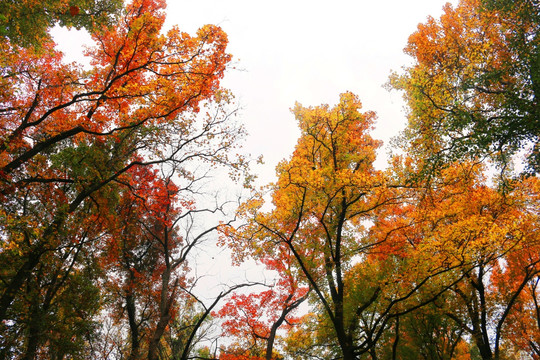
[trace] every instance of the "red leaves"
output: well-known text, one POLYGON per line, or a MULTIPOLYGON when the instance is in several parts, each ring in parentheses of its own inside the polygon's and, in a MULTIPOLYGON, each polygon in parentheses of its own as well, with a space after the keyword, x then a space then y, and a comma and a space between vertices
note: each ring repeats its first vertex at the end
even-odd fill
POLYGON ((276 249, 276 257, 265 255, 259 260, 265 265, 268 270, 275 272, 276 276, 275 284, 270 286, 270 289, 256 293, 235 293, 230 299, 220 310, 212 315, 225 319, 222 324, 223 335, 232 337, 236 340, 233 345, 222 351, 226 359, 259 359, 258 355, 264 354, 273 348, 278 329, 288 329, 300 321, 295 315, 295 311, 298 307, 307 297, 308 288, 299 286, 301 280, 293 270, 292 265, 293 260, 289 252, 284 248, 276 249))
POLYGON ((251 337, 255 339, 265 339, 269 337, 270 329, 263 316, 271 312, 266 308, 271 306, 271 299, 273 296, 273 291, 269 290, 261 293, 245 295, 243 294, 234 294, 229 302, 220 310, 215 314, 219 317, 224 317, 229 318, 222 324, 226 334, 238 337, 251 337))
POLYGON ((69 8, 69 12, 71 16, 75 16, 79 14, 80 10, 81 9, 77 6, 70 6, 69 8))

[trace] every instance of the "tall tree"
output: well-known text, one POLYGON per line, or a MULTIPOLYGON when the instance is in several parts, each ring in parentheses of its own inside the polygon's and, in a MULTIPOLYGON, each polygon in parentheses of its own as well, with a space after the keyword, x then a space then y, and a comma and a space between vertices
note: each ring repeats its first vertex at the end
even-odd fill
POLYGON ((175 28, 163 35, 161 29, 165 18, 163 1, 135 0, 127 6, 115 29, 98 29, 92 35, 97 45, 86 53, 92 58, 93 68, 88 71, 62 62, 61 54, 54 50, 54 44, 46 41, 38 48, 31 46, 23 50, 8 42, 1 42, 0 65, 4 74, 0 84, 0 224, 3 240, 0 246, 0 327, 3 332, 17 335, 15 346, 26 351, 28 358, 32 358, 36 342, 39 348, 45 346, 52 332, 36 331, 32 332, 42 337, 39 341, 21 330, 39 322, 37 317, 20 322, 25 309, 19 305, 29 299, 35 302, 36 316, 49 312, 56 299, 60 303, 63 286, 78 286, 71 274, 91 265, 86 262, 90 242, 100 238, 114 214, 121 189, 133 187, 136 180, 132 173, 137 168, 168 162, 172 166, 190 159, 201 159, 212 163, 229 164, 239 170, 243 161, 230 158, 228 152, 241 134, 228 118, 216 117, 209 112, 200 117, 196 114, 205 109, 202 105, 205 100, 228 101, 229 97, 218 85, 230 56, 225 51, 227 37, 218 27, 206 25, 193 38, 175 28), (42 295, 36 293, 38 283, 44 284, 42 295), (53 274, 59 274, 60 278, 50 279, 53 274), (87 226, 92 232, 83 233, 87 226))
MULTIPOLYGON (((446 282, 437 286, 446 291, 438 295, 433 306, 416 310, 424 314, 435 311, 442 318, 453 320, 458 330, 469 336, 483 359, 504 359, 502 344, 510 338, 507 329, 510 314, 517 308, 527 286, 538 274, 540 261, 537 234, 538 181, 536 177, 515 181, 502 193, 487 185, 486 180, 482 173, 483 167, 478 164, 458 163, 441 170, 440 175, 427 181, 428 186, 416 190, 417 202, 403 214, 405 226, 390 225, 397 220, 389 215, 397 210, 385 214, 376 221, 375 230, 390 234, 390 244, 410 244, 414 249, 407 252, 410 262, 404 274, 411 274, 431 268, 445 271, 446 282), (390 233, 384 223, 389 223, 390 233)), ((424 287, 423 291, 439 292, 437 288, 424 287)), ((409 281, 418 281, 413 277, 409 281)))
MULTIPOLYGON (((188 256, 222 226, 227 226, 231 198, 220 199, 213 194, 214 189, 208 189, 205 185, 212 173, 212 168, 222 165, 235 176, 242 176, 247 167, 242 158, 228 157, 231 149, 244 131, 229 121, 236 111, 228 108, 230 97, 223 92, 204 116, 199 116, 198 128, 202 129, 197 138, 170 138, 182 142, 173 162, 162 164, 160 169, 149 166, 132 168, 126 172, 122 182, 129 185, 121 187, 117 193, 119 198, 105 236, 106 240, 101 258, 105 272, 106 291, 114 301, 114 316, 118 322, 128 324, 130 336, 126 341, 132 348, 126 352, 126 358, 135 359, 143 356, 153 360, 159 357, 164 345, 163 337, 169 327, 176 323, 175 315, 193 294, 186 290, 194 281, 188 274, 188 256)), ((194 345, 193 340, 196 330, 187 333, 183 357, 187 357, 194 345)), ((212 309, 224 295, 215 298, 216 304, 211 305, 198 320, 192 320, 194 329, 199 328, 212 309)))
MULTIPOLYGON (((540 275, 537 275, 530 280, 521 294, 520 298, 516 302, 516 306, 510 311, 507 327, 508 334, 506 343, 518 353, 526 353, 536 360, 540 358, 540 275)), ((506 284, 502 283, 497 285, 506 287, 506 284)), ((504 275, 503 281, 508 278, 504 275)))
POLYGON ((540 106, 538 102, 540 94, 540 22, 538 2, 532 1, 463 0, 454 8, 448 3, 440 19, 428 18, 427 22, 418 26, 418 30, 410 36, 405 52, 414 59, 414 64, 406 69, 404 75, 392 77, 391 82, 395 88, 403 90, 409 109, 409 123, 405 136, 410 142, 411 152, 428 159, 427 165, 434 169, 446 162, 469 156, 490 156, 504 167, 509 164, 512 155, 526 147, 530 172, 539 170, 539 142, 540 106))
MULTIPOLYGON (((298 121, 302 133, 292 157, 278 165, 278 182, 272 186, 273 211, 261 212, 261 200, 255 200, 244 208, 251 218, 247 226, 238 232, 233 243, 240 251, 267 254, 274 259, 283 247, 293 255, 298 271, 312 290, 321 311, 321 317, 332 330, 336 345, 335 356, 341 356, 345 359, 355 359, 367 352, 374 351, 376 343, 400 304, 410 297, 416 290, 415 285, 395 294, 399 286, 390 287, 384 277, 396 271, 391 259, 387 261, 370 260, 368 255, 378 244, 387 243, 384 237, 370 236, 366 228, 378 209, 396 203, 403 195, 396 185, 388 186, 386 175, 372 166, 379 143, 369 135, 375 116, 372 112, 360 113, 361 103, 353 93, 341 94, 339 103, 333 109, 325 105, 306 109, 297 103, 293 111, 298 121)), ((418 287, 424 285, 432 274, 418 283, 418 287)), ((392 251, 391 244, 386 250, 392 251)))
MULTIPOLYGON (((537 222, 534 213, 537 206, 536 178, 513 181, 507 179, 503 173, 513 166, 513 156, 520 152, 526 153, 529 174, 539 171, 539 88, 540 61, 538 32, 540 27, 538 3, 534 1, 462 0, 455 8, 447 4, 440 19, 428 18, 410 38, 405 50, 415 61, 403 74, 391 77, 393 87, 402 90, 409 106, 408 125, 402 139, 417 168, 423 171, 415 178, 425 180, 426 175, 432 184, 427 183, 421 212, 425 213, 413 221, 419 230, 424 222, 427 227, 406 237, 409 241, 422 237, 426 252, 443 256, 433 256, 445 266, 459 260, 453 273, 462 279, 444 296, 447 316, 469 335, 483 359, 504 358, 502 343, 515 342, 515 326, 510 325, 509 317, 523 314, 521 299, 528 298, 528 290, 538 272, 537 248, 536 232, 531 230, 537 222), (480 174, 485 170, 471 163, 487 158, 494 160, 501 167, 502 193, 489 186, 480 174), (457 169, 456 160, 465 166, 454 182, 441 186, 441 180, 457 169), (446 191, 461 183, 461 189, 446 191)), ((529 317, 527 328, 535 323, 529 317)))

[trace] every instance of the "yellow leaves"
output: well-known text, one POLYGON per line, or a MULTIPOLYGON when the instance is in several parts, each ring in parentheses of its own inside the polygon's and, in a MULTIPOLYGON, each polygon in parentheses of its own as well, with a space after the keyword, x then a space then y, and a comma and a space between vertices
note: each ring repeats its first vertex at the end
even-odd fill
POLYGON ((409 107, 409 125, 406 131, 410 153, 418 157, 418 162, 425 161, 431 165, 435 162, 450 162, 467 155, 484 156, 488 154, 498 162, 507 162, 508 154, 518 152, 537 136, 526 130, 534 117, 534 97, 529 80, 535 71, 524 68, 534 46, 528 44, 516 45, 522 41, 516 39, 526 33, 527 26, 522 23, 522 15, 495 9, 501 4, 490 7, 485 2, 478 0, 461 0, 457 6, 445 5, 443 15, 438 19, 429 18, 425 23, 419 25, 417 31, 411 35, 405 51, 416 61, 401 77, 393 75, 391 81, 393 87, 403 90, 409 107))
POLYGON ((243 230, 244 238, 251 237, 249 248, 258 256, 273 254, 277 246, 291 246, 306 263, 307 271, 316 279, 322 279, 323 265, 331 253, 346 253, 340 261, 347 263, 356 252, 364 232, 364 223, 373 214, 371 210, 386 200, 386 187, 383 173, 375 170, 372 165, 380 142, 372 139, 368 132, 372 129, 375 114, 371 112, 360 112, 361 104, 356 95, 347 93, 340 95, 340 102, 332 108, 327 105, 306 108, 297 103, 293 110, 302 133, 291 159, 282 161, 277 167, 278 181, 272 188, 273 209, 265 213, 259 211, 262 197, 246 208, 253 214, 248 226, 243 230))

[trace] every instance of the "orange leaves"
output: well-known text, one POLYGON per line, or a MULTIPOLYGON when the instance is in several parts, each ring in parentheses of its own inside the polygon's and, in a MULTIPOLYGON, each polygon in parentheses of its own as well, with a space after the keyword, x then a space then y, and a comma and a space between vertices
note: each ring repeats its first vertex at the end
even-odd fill
MULTIPOLYGON (((65 64, 51 42, 44 42, 40 49, 18 47, 9 42, 0 42, 0 66, 3 75, 0 81, 0 225, 3 243, 0 247, 1 262, 10 269, 1 273, 0 300, 0 320, 13 319, 13 329, 26 325, 17 319, 28 315, 23 305, 31 301, 33 306, 44 309, 55 301, 55 292, 62 287, 48 281, 49 269, 57 266, 66 273, 84 271, 98 272, 101 279, 87 278, 115 312, 114 317, 128 320, 133 349, 145 342, 149 344, 148 357, 156 350, 167 326, 172 326, 182 289, 188 288, 188 253, 217 229, 217 225, 198 224, 200 214, 225 212, 227 201, 216 200, 215 207, 202 208, 197 201, 208 194, 200 184, 217 166, 223 166, 240 180, 248 165, 241 156, 232 154, 244 132, 232 119, 235 112, 228 109, 233 97, 220 87, 220 81, 231 56, 226 53, 227 36, 218 26, 207 25, 191 36, 174 28, 165 35, 162 30, 165 17, 164 0, 135 0, 129 3, 113 28, 98 28, 102 22, 94 23, 91 11, 105 12, 114 1, 75 1, 59 3, 62 20, 78 27, 82 18, 92 19, 91 33, 96 45, 85 54, 92 58, 91 69, 65 64), (26 295, 39 283, 43 284, 50 302, 45 306, 40 299, 26 295), (97 2, 104 7, 90 9, 97 2)), ((27 344, 27 335, 15 330, 18 344, 27 344)), ((48 345, 47 336, 40 334, 40 350, 48 345)), ((73 335, 69 333, 58 337, 69 339, 73 335)))
POLYGON ((490 261, 499 257, 520 244, 527 215, 523 206, 523 184, 517 184, 512 194, 502 194, 487 185, 481 174, 483 168, 478 165, 464 163, 453 165, 442 171, 441 177, 433 181, 427 189, 417 188, 409 191, 400 203, 381 209, 376 219, 375 225, 371 230, 373 236, 381 239, 380 250, 382 254, 396 253, 432 257, 431 265, 436 267, 473 266, 479 262, 490 261))
POLYGON ((448 76, 454 71, 453 76, 471 79, 480 68, 495 69, 503 65, 511 58, 503 58, 509 53, 503 47, 498 18, 496 13, 485 10, 479 11, 481 4, 479 0, 462 1, 455 9, 448 3, 444 8, 444 13, 438 21, 430 17, 426 23, 418 25, 418 30, 410 36, 405 52, 414 57, 420 67, 428 71, 434 81, 441 80, 442 73, 448 76))
POLYGON ((0 152, 2 160, 0 164, 2 168, 14 159, 15 155, 23 153, 38 141, 45 137, 53 136, 74 126, 76 120, 69 117, 69 109, 61 107, 68 100, 81 88, 75 82, 79 69, 62 63, 62 55, 53 49, 53 43, 44 43, 42 52, 37 52, 32 49, 20 49, 14 52, 6 48, 2 53, 0 63, 9 75, 4 77, 0 97, 1 107, 5 110, 0 119, 0 152), (59 109, 49 115, 48 113, 55 108, 59 109), (44 117, 49 117, 48 121, 44 121, 44 117))
MULTIPOLYGON (((445 5, 444 9, 444 13, 439 20, 429 17, 426 23, 418 25, 418 30, 409 37, 409 43, 405 50, 410 55, 416 58, 419 63, 429 67, 433 66, 444 67, 451 66, 454 61, 459 57, 462 50, 466 49, 468 45, 477 44, 469 40, 465 34, 468 27, 473 28, 477 28, 481 25, 479 21, 480 14, 477 13, 476 9, 480 2, 476 0, 461 2, 460 6, 455 9, 449 4, 445 5)), ((483 36, 483 30, 476 33, 479 37, 483 36)), ((470 37, 475 36, 471 32, 470 37)))
POLYGON ((265 358, 260 356, 256 356, 249 354, 250 353, 246 351, 231 349, 233 350, 229 349, 227 350, 233 352, 231 353, 227 353, 221 354, 219 359, 222 360, 264 360, 265 358))
POLYGON ((429 179, 424 186, 403 190, 405 196, 401 202, 381 208, 370 231, 372 236, 380 240, 372 253, 383 263, 389 259, 400 260, 395 267, 399 272, 387 277, 385 288, 399 281, 399 288, 392 292, 396 294, 410 292, 410 287, 425 282, 416 296, 432 296, 440 291, 440 300, 445 299, 445 312, 462 329, 472 335, 476 345, 485 354, 501 350, 502 339, 508 335, 506 328, 518 332, 518 327, 511 326, 510 313, 517 317, 524 313, 521 300, 527 298, 528 285, 540 271, 539 244, 537 231, 539 218, 538 177, 532 177, 507 181, 504 193, 489 185, 484 177, 485 167, 464 161, 460 163, 448 164, 446 168, 440 170, 440 175, 429 179), (493 328, 497 335, 492 338, 487 335, 493 328))
POLYGON ((298 289, 296 279, 286 274, 279 274, 281 280, 269 290, 247 294, 234 294, 228 302, 217 312, 212 315, 223 319, 222 328, 222 336, 229 336, 237 341, 221 353, 241 354, 259 355, 268 350, 268 344, 272 349, 277 330, 283 325, 289 329, 295 324, 299 322, 298 318, 294 316, 294 312, 301 302, 306 300, 307 288, 298 289))
MULTIPOLYGON (((406 131, 410 152, 418 157, 418 161, 435 168, 442 163, 455 161, 459 158, 488 155, 498 163, 505 164, 510 161, 510 155, 537 142, 538 132, 535 126, 531 126, 537 117, 537 94, 531 81, 539 70, 528 59, 537 57, 538 38, 536 34, 538 30, 538 5, 525 1, 494 2, 475 0, 463 0, 455 7, 447 4, 440 19, 429 18, 427 22, 419 25, 417 31, 411 35, 405 51, 416 61, 402 76, 392 77, 393 87, 403 90, 409 106, 409 125, 406 131)), ((535 152, 530 154, 530 164, 533 169, 535 152)), ((437 171, 427 167, 426 171, 437 171)))
POLYGON ((215 26, 207 25, 199 30, 196 37, 192 37, 174 28, 165 35, 160 34, 163 23, 163 16, 155 12, 159 5, 147 6, 144 1, 129 12, 126 23, 107 33, 94 35, 100 45, 89 53, 94 58, 93 63, 100 66, 93 74, 93 87, 103 88, 108 101, 103 104, 111 103, 113 109, 119 106, 127 113, 118 118, 116 125, 121 126, 127 121, 134 123, 151 119, 158 122, 173 120, 185 110, 197 111, 199 101, 209 97, 219 88, 219 81, 230 58, 225 52, 227 38, 221 29, 215 26), (134 103, 139 106, 126 106, 134 103))
MULTIPOLYGON (((198 111, 199 102, 210 98, 219 90, 219 81, 231 56, 225 53, 227 39, 221 28, 205 25, 194 38, 173 29, 167 36, 161 34, 164 17, 164 1, 140 0, 127 6, 126 14, 115 28, 92 34, 98 45, 87 53, 93 57, 94 68, 87 72, 75 66, 63 64, 61 56, 50 42, 44 43, 41 50, 12 48, 4 43, 0 63, 7 75, 3 77, 0 98, 3 110, 0 122, 0 169, 5 177, 18 168, 22 170, 21 177, 26 177, 24 166, 40 170, 29 175, 33 178, 64 178, 67 172, 59 173, 67 164, 67 156, 61 156, 61 152, 82 153, 77 147, 95 147, 104 152, 98 162, 117 162, 113 168, 118 170, 129 161, 129 153, 145 147, 162 160, 163 155, 158 148, 169 144, 171 135, 162 124, 171 124, 180 129, 186 121, 185 129, 192 131, 189 117, 179 119, 180 115, 187 111, 198 111), (60 167, 53 163, 48 172, 35 157, 46 151, 64 160, 60 167), (152 149, 148 145, 148 139, 152 141, 152 149), (114 145, 106 139, 114 140, 114 145)), ((75 181, 87 184, 105 176, 104 169, 87 169, 77 172, 75 181)), ((187 138, 192 134, 181 134, 187 138)))

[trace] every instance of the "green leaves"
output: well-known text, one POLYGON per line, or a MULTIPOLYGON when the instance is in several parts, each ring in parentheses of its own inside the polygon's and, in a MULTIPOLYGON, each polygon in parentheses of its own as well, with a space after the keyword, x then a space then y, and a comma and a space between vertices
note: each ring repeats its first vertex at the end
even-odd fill
POLYGON ((487 7, 479 0, 462 1, 455 9, 448 5, 440 19, 429 19, 427 23, 419 25, 418 30, 410 36, 406 52, 414 58, 415 62, 401 77, 394 77, 392 83, 395 88, 402 90, 409 107, 409 126, 404 135, 411 143, 411 153, 416 153, 420 160, 425 158, 434 170, 442 164, 465 158, 489 156, 504 168, 512 161, 511 157, 522 149, 527 148, 530 172, 536 171, 536 150, 539 132, 538 125, 538 87, 535 80, 538 76, 538 42, 539 18, 530 14, 539 12, 529 1, 513 2, 512 11, 502 2, 489 2, 487 7))

